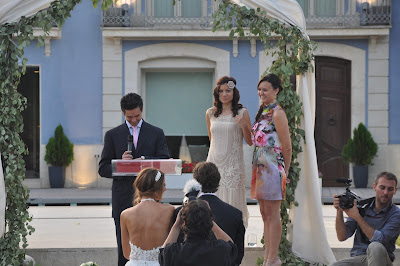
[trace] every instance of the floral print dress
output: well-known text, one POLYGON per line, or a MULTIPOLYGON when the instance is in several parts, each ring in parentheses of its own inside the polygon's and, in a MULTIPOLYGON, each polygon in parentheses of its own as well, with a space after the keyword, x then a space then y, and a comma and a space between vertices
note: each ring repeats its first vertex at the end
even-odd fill
POLYGON ((264 107, 260 117, 254 124, 252 131, 252 141, 255 146, 255 149, 253 155, 251 188, 251 193, 250 197, 253 199, 272 200, 281 200, 285 198, 286 190, 286 178, 284 161, 282 153, 282 146, 273 121, 273 115, 276 110, 282 110, 282 109, 275 100, 274 102, 264 107))

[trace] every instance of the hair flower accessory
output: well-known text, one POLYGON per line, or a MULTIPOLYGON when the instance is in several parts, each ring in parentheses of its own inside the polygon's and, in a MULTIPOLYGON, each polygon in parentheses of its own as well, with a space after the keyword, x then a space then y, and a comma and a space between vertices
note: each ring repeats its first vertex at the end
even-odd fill
POLYGON ((235 83, 232 81, 228 81, 227 84, 229 88, 230 89, 234 89, 235 87, 235 83))
POLYGON ((157 173, 155 177, 155 182, 158 182, 159 181, 161 177, 161 174, 158 170, 157 173))

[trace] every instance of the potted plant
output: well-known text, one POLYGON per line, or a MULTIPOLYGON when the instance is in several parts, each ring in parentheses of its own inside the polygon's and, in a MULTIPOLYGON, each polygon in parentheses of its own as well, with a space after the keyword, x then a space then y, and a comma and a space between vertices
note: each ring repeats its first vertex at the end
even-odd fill
POLYGON ((322 172, 318 170, 318 177, 319 183, 321 194, 322 196, 322 180, 323 176, 322 172))
POLYGON ((60 123, 55 130, 54 137, 50 138, 48 143, 46 146, 46 152, 44 160, 49 164, 49 174, 50 186, 53 188, 60 188, 64 187, 65 177, 65 168, 71 163, 74 158, 73 145, 68 139, 63 130, 63 128, 60 123))
POLYGON ((363 188, 367 187, 368 181, 368 165, 373 165, 372 160, 377 154, 378 147, 371 134, 368 130, 363 123, 360 123, 357 128, 354 129, 353 134, 353 138, 349 139, 347 144, 344 145, 342 152, 342 157, 345 163, 353 163, 353 173, 354 183, 356 187, 363 188))

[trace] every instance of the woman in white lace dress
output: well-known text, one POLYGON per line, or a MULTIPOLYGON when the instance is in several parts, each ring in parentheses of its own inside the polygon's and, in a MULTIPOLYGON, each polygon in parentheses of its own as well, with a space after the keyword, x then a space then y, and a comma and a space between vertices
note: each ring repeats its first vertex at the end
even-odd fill
POLYGON ((171 226, 171 220, 175 209, 172 205, 160 203, 163 194, 166 189, 164 173, 154 168, 146 168, 141 171, 134 182, 135 190, 135 206, 127 209, 121 213, 121 239, 124 257, 130 260, 125 264, 128 266, 159 266, 158 260, 159 250, 168 236, 171 226))
POLYGON ((216 194, 219 198, 242 211, 243 217, 243 223, 247 228, 248 214, 246 198, 243 152, 243 138, 248 145, 252 145, 251 136, 251 126, 248 111, 239 103, 240 95, 236 85, 236 81, 233 77, 223 76, 218 81, 213 93, 214 99, 214 107, 208 109, 206 113, 206 119, 210 144, 210 148, 207 161, 215 163, 220 171, 221 177, 220 185, 216 194))

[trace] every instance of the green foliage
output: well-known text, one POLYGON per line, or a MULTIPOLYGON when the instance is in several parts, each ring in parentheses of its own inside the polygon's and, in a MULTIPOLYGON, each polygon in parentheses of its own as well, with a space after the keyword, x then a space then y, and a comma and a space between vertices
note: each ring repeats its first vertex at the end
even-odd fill
MULTIPOLYGON (((21 75, 25 73, 27 60, 24 56, 24 48, 29 45, 34 38, 33 32, 34 28, 42 28, 46 35, 55 24, 61 27, 73 9, 81 0, 56 0, 47 8, 28 18, 22 16, 19 21, 0 25, 0 150, 2 158, 6 191, 6 209, 5 213, 6 231, 4 235, 0 240, 0 265, 21 265, 25 256, 25 250, 28 245, 26 237, 35 231, 29 223, 32 219, 28 212, 27 200, 29 196, 29 189, 22 184, 25 177, 25 167, 23 155, 28 153, 27 148, 20 137, 24 127, 21 112, 26 109, 27 100, 17 90, 21 75)), ((111 0, 102 0, 102 8, 105 9, 111 5, 111 0)), ((44 36, 38 36, 38 46, 44 45, 44 36)), ((100 0, 92 0, 94 7, 100 0)))
POLYGON ((71 163, 74 158, 73 145, 66 136, 63 131, 63 128, 60 123, 55 130, 54 137, 50 138, 48 143, 46 146, 46 153, 44 159, 47 163, 53 166, 67 166, 71 163))
POLYGON ((342 152, 342 156, 343 160, 347 163, 352 163, 356 165, 372 165, 372 159, 377 155, 378 147, 371 134, 368 130, 363 123, 360 123, 357 128, 353 129, 353 137, 348 140, 347 144, 344 145, 342 152))
MULTIPOLYGON (((263 74, 270 73, 276 73, 281 79, 284 90, 279 94, 278 101, 285 110, 288 120, 289 128, 292 144, 292 160, 289 172, 289 178, 292 182, 286 185, 286 200, 281 203, 281 215, 283 231, 279 251, 279 255, 284 265, 304 265, 304 262, 291 253, 291 245, 287 239, 287 226, 290 222, 287 210, 293 204, 297 207, 294 196, 296 187, 299 180, 300 169, 299 164, 296 160, 299 153, 302 152, 301 143, 305 136, 305 132, 300 128, 300 124, 302 115, 302 104, 298 95, 292 89, 290 78, 294 74, 299 75, 313 69, 312 63, 314 59, 313 51, 316 49, 316 44, 303 36, 299 28, 267 18, 265 11, 251 9, 231 3, 229 0, 223 0, 220 4, 218 9, 213 15, 213 31, 221 30, 230 31, 229 38, 258 38, 263 44, 265 53, 277 58, 274 62, 263 74)), ((262 263, 261 258, 257 263, 262 263)))
POLYGON ((79 266, 97 266, 99 265, 95 262, 91 261, 89 262, 83 263, 79 266))

